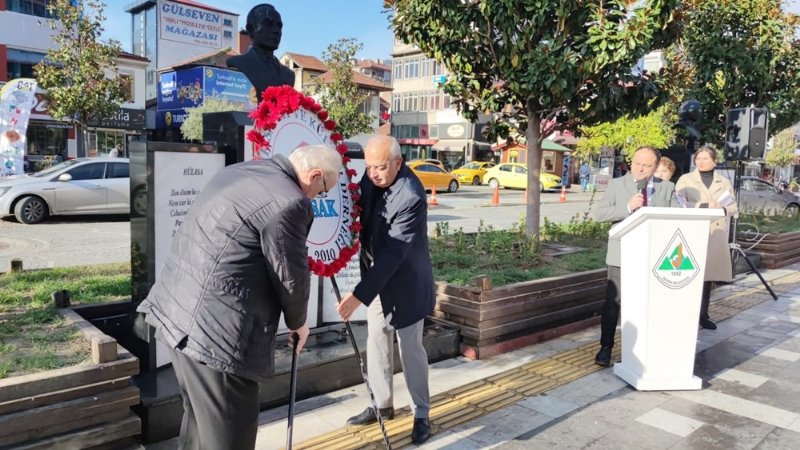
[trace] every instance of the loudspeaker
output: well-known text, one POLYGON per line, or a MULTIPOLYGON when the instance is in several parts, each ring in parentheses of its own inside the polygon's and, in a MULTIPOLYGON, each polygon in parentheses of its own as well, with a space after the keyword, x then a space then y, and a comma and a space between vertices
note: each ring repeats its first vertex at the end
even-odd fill
POLYGON ((748 143, 749 141, 749 158, 762 158, 764 154, 767 139, 768 117, 768 110, 764 108, 752 108, 750 112, 750 129, 748 143))
POLYGON ((745 160, 753 158, 761 158, 764 153, 768 131, 768 110, 764 108, 740 108, 729 110, 726 119, 725 142, 725 154, 726 160, 731 161, 745 160))

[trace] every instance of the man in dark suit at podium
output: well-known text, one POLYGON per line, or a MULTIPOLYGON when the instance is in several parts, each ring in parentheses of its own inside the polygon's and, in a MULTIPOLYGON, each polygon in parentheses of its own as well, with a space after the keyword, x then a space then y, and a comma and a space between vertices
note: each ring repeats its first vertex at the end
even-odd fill
POLYGON ((294 72, 280 63, 273 53, 278 47, 281 41, 283 24, 280 15, 271 4, 259 4, 251 9, 247 17, 246 30, 252 40, 252 45, 246 53, 228 58, 226 62, 227 66, 236 69, 245 74, 253 85, 258 100, 260 103, 262 92, 268 87, 286 85, 293 86, 295 78, 294 72))
MULTIPOLYGON (((599 221, 620 222, 643 206, 669 207, 678 205, 674 194, 674 184, 667 180, 662 180, 653 176, 658 166, 660 155, 659 150, 645 146, 637 149, 633 156, 629 171, 624 176, 612 179, 603 195, 591 211, 593 219, 599 221)), ((608 268, 608 277, 605 300, 602 311, 601 322, 601 348, 595 358, 596 365, 610 366, 615 333, 620 311, 621 266, 620 239, 609 239, 606 261, 608 268)))

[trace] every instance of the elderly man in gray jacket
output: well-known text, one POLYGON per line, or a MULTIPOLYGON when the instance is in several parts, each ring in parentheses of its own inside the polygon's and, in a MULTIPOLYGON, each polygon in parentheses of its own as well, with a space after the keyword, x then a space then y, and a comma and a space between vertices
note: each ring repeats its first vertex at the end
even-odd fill
MULTIPOLYGON (((607 189, 592 210, 592 217, 598 221, 608 221, 614 223, 621 221, 640 208, 647 206, 667 207, 676 205, 674 193, 675 187, 673 183, 653 176, 658 166, 661 153, 652 147, 637 148, 632 158, 631 168, 626 175, 611 180, 607 189)), ((615 333, 620 313, 621 266, 620 239, 609 239, 606 261, 608 268, 608 280, 606 290, 606 296, 601 315, 601 348, 595 358, 596 365, 610 366, 615 333)))
POLYGON ((281 312, 289 329, 300 337, 294 350, 299 353, 308 335, 306 318, 310 279, 306 241, 313 218, 311 199, 337 185, 342 159, 338 152, 326 146, 309 146, 296 149, 288 158, 279 155, 267 160, 255 160, 226 167, 205 185, 178 232, 156 282, 138 311, 146 314, 146 321, 156 328, 156 338, 170 348, 173 365, 181 390, 184 409, 179 445, 180 449, 252 449, 255 445, 259 407, 259 382, 266 379, 273 364, 274 340, 281 312))

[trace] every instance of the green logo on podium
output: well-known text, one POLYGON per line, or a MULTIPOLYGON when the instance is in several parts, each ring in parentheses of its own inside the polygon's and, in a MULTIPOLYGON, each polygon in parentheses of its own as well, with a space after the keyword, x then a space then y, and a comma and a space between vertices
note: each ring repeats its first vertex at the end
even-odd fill
POLYGON ((654 276, 665 286, 671 289, 679 289, 689 284, 700 271, 697 267, 696 261, 679 228, 670 241, 657 261, 656 265, 653 269, 654 276))

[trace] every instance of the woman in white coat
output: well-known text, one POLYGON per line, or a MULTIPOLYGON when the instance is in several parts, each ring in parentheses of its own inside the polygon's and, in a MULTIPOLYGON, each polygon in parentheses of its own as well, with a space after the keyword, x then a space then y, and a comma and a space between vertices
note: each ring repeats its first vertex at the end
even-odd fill
POLYGON ((730 227, 730 218, 738 213, 733 187, 728 179, 715 172, 717 157, 717 150, 709 145, 703 145, 694 154, 695 170, 680 177, 676 185, 676 191, 686 199, 688 207, 711 208, 722 208, 726 216, 716 220, 711 223, 705 274, 699 323, 704 328, 713 330, 717 328, 715 323, 710 318, 708 312, 712 282, 717 281, 732 282, 732 267, 728 236, 730 227))

